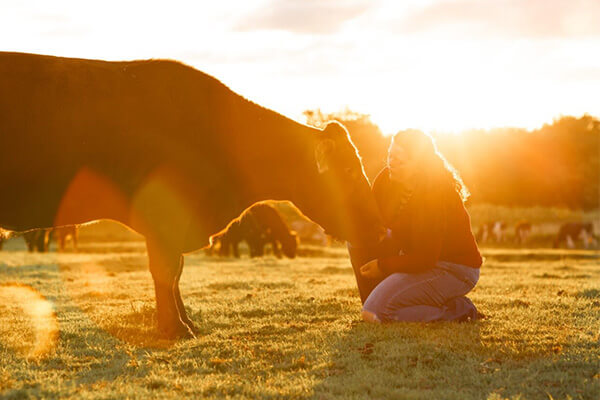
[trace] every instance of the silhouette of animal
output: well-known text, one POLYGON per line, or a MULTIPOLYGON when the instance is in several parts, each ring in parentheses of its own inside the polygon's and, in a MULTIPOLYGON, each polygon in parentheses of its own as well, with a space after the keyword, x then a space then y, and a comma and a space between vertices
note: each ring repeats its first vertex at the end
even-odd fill
POLYGON ((182 63, 166 60, 112 62, 17 53, 0 52, 0 186, 0 227, 17 231, 78 224, 101 219, 117 221, 145 236, 150 270, 154 282, 159 332, 167 338, 193 337, 194 325, 186 313, 179 288, 184 254, 207 246, 210 235, 221 230, 236 216, 256 202, 268 200, 288 200, 332 235, 360 245, 371 245, 382 238, 384 229, 357 151, 342 124, 330 123, 321 130, 303 125, 245 99, 214 78, 182 63), (47 165, 53 165, 53 174, 47 174, 47 165))
POLYGON ((477 233, 476 238, 477 242, 481 243, 485 243, 489 241, 492 241, 496 243, 500 243, 504 241, 505 237, 504 231, 506 227, 505 223, 501 221, 492 221, 481 225, 477 233))
POLYGON ((531 232, 532 226, 528 221, 519 221, 515 226, 515 242, 518 244, 524 244, 527 240, 531 232))
POLYGON ((568 248, 576 248, 575 241, 581 240, 583 247, 587 249, 590 245, 597 246, 598 239, 594 232, 592 223, 571 222, 562 224, 554 242, 554 249, 565 243, 568 248))
POLYGON ((29 252, 35 252, 33 251, 42 252, 47 252, 49 248, 50 232, 51 234, 52 229, 35 229, 21 233, 26 243, 29 252))
POLYGON ((220 256, 229 256, 231 249, 235 257, 240 257, 238 246, 241 241, 247 241, 251 257, 259 257, 264 255, 264 246, 270 242, 275 257, 282 258, 282 253, 289 258, 294 258, 296 254, 298 241, 296 233, 290 230, 280 214, 274 207, 264 203, 258 203, 243 212, 241 216, 230 223, 225 230, 211 237, 211 246, 218 247, 220 256))
POLYGON ((246 240, 252 258, 258 256, 257 251, 258 247, 264 245, 264 239, 261 232, 254 219, 245 212, 241 216, 231 221, 224 230, 212 236, 210 240, 211 244, 210 248, 217 251, 219 255, 225 257, 230 256, 232 252, 234 257, 240 258, 239 247, 239 243, 246 240))
POLYGON ((254 219, 256 224, 263 232, 264 243, 263 245, 257 247, 257 253, 260 257, 264 254, 264 244, 270 243, 275 256, 281 258, 281 251, 287 258, 294 258, 296 254, 298 242, 298 238, 296 232, 290 230, 290 229, 278 211, 273 207, 267 204, 261 203, 255 205, 250 209, 250 213, 254 219))

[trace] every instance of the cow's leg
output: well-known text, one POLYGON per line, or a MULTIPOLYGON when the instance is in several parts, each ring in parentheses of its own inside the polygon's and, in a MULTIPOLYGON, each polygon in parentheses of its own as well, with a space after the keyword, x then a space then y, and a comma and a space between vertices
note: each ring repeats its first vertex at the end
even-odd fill
POLYGON ((58 241, 59 249, 62 253, 65 249, 66 245, 66 235, 65 235, 61 232, 59 233, 58 234, 58 241))
POLYGON ((573 249, 575 246, 575 244, 573 240, 569 234, 566 238, 567 246, 569 249, 573 249))
POLYGON ((191 331, 195 334, 199 333, 198 329, 195 325, 189 318, 185 309, 185 307, 181 297, 179 286, 180 277, 183 270, 184 259, 182 255, 181 258, 180 267, 179 271, 174 288, 174 294, 177 306, 181 320, 189 327, 191 331))
POLYGON ((239 258, 240 258, 239 249, 238 247, 239 243, 238 241, 232 241, 231 244, 233 255, 234 257, 239 258))
POLYGON ((42 232, 42 236, 41 241, 43 248, 42 252, 48 252, 50 243, 51 229, 47 229, 49 230, 43 230, 42 232))
POLYGON ((253 258, 257 257, 258 255, 257 243, 254 241, 248 241, 248 245, 250 254, 250 257, 253 258))
POLYGON ((259 240, 249 240, 248 243, 250 251, 250 255, 252 258, 261 257, 263 254, 263 248, 264 244, 259 240))
POLYGON ((273 238, 272 237, 271 241, 273 252, 274 255, 278 258, 282 258, 282 255, 278 241, 273 238))
POLYGON ((37 249, 38 252, 44 252, 46 251, 45 240, 45 235, 46 231, 44 230, 37 230, 36 232, 35 241, 35 245, 37 249))
POLYGON ((265 253, 264 246, 265 246, 265 242, 262 240, 258 240, 256 243, 256 256, 259 257, 263 257, 265 253))
POLYGON ((27 248, 29 252, 33 252, 34 250, 34 239, 31 233, 27 232, 29 233, 25 233, 24 237, 25 243, 26 241, 27 248))
POLYGON ((229 240, 225 237, 221 237, 220 242, 220 244, 219 255, 223 257, 228 257, 230 253, 230 248, 231 244, 229 240))
POLYGON ((147 244, 150 270, 154 281, 156 298, 158 327, 160 332, 166 337, 170 339, 183 338, 193 338, 194 336, 188 325, 182 321, 177 302, 176 289, 182 266, 182 257, 180 253, 172 250, 168 250, 161 246, 148 241, 147 244))

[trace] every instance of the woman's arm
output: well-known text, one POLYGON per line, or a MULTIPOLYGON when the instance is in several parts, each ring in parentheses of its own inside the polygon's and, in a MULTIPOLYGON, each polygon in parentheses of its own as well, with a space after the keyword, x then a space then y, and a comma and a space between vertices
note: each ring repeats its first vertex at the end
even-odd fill
POLYGON ((356 247, 348 243, 348 248, 350 259, 357 282, 362 303, 364 303, 371 291, 381 282, 382 278, 372 278, 363 276, 360 271, 361 266, 380 257, 387 257, 398 254, 399 250, 391 237, 389 230, 386 237, 379 245, 371 247, 356 247))

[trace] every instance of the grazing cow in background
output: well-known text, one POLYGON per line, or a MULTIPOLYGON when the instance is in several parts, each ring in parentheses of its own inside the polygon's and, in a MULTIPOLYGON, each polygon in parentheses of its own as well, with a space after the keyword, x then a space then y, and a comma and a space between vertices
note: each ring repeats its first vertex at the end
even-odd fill
POLYGON ((499 243, 503 242, 505 238, 504 233, 506 226, 505 222, 499 221, 492 221, 481 225, 476 236, 477 241, 480 243, 484 243, 489 240, 494 242, 499 243))
POLYGON ((219 256, 229 256, 231 248, 235 257, 240 257, 238 246, 241 241, 247 241, 251 257, 259 257, 264 255, 264 247, 267 243, 271 243, 273 253, 276 257, 281 258, 281 252, 290 258, 295 258, 298 240, 296 233, 290 230, 277 210, 273 207, 264 203, 258 203, 243 212, 241 216, 234 220, 221 232, 211 237, 211 247, 219 247, 219 256))
POLYGON ((281 251, 287 258, 295 258, 298 244, 298 238, 296 232, 290 230, 279 212, 273 207, 264 203, 260 203, 255 205, 250 209, 250 213, 254 219, 255 223, 264 234, 264 243, 257 248, 258 257, 264 255, 264 244, 271 243, 273 253, 276 257, 281 258, 281 251))
POLYGON ((562 225, 561 226, 554 242, 554 249, 565 243, 567 247, 571 249, 576 247, 574 242, 577 240, 581 240, 583 247, 587 249, 590 245, 597 247, 597 237, 594 232, 592 223, 569 222, 562 225))
POLYGON ((520 245, 525 243, 527 240, 530 234, 532 229, 532 224, 527 221, 519 221, 515 226, 515 242, 520 245))
POLYGON ((221 230, 244 210, 256 202, 270 200, 289 200, 308 217, 336 237, 362 246, 376 244, 386 232, 357 152, 345 128, 339 123, 329 123, 323 130, 303 125, 245 99, 214 78, 179 62, 164 60, 112 62, 5 52, 0 52, 0 194, 0 227, 16 231, 76 224, 103 219, 119 221, 145 237, 155 290, 159 331, 167 338, 192 337, 196 328, 186 313, 179 288, 185 254, 206 246, 211 235, 221 230))
POLYGON ((245 213, 243 214, 229 223, 225 229, 215 235, 211 236, 210 240, 211 244, 210 248, 218 251, 218 254, 225 257, 230 256, 232 252, 234 257, 240 258, 239 247, 239 243, 246 240, 250 253, 250 257, 255 257, 258 255, 256 249, 260 246, 264 245, 264 241, 262 233, 252 217, 245 213))

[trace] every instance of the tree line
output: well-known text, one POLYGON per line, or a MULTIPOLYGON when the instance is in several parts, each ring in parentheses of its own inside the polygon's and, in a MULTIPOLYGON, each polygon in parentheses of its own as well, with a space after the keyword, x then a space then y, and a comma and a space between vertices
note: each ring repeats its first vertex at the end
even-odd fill
MULTIPOLYGON (((580 117, 564 116, 533 131, 519 128, 509 128, 465 131, 460 134, 433 134, 439 149, 449 162, 458 170, 471 193, 470 202, 514 206, 554 206, 588 210, 600 208, 600 119, 586 114, 580 117)), ((372 180, 385 164, 387 150, 391 137, 385 136, 368 115, 349 110, 326 114, 317 109, 303 112, 309 125, 322 126, 327 120, 337 120, 346 126, 363 162, 367 176, 372 180)))

